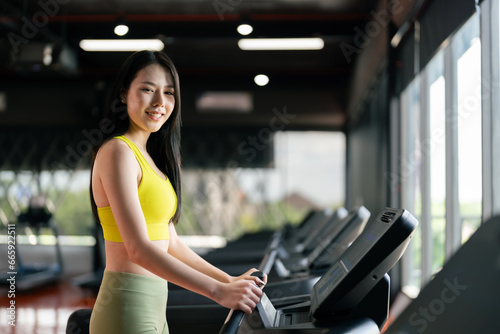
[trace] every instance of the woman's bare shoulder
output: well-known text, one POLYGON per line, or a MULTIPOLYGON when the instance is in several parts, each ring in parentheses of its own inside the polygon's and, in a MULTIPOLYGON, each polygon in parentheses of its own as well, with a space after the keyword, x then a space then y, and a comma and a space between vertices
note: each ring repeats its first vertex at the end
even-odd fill
POLYGON ((123 166, 123 163, 127 163, 135 161, 135 156, 133 152, 130 148, 127 143, 119 139, 112 138, 103 143, 99 149, 96 156, 95 164, 103 163, 109 166, 123 166))
POLYGON ((133 153, 127 143, 122 140, 115 138, 111 138, 104 142, 99 149, 97 155, 104 155, 109 156, 110 154, 115 155, 121 155, 125 154, 127 155, 132 154, 133 156, 133 153))

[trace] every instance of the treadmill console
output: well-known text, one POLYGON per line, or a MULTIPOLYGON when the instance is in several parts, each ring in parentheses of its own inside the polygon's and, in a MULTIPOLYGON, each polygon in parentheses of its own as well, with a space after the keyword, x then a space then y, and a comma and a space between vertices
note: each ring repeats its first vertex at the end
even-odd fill
POLYGON ((367 225, 362 233, 328 270, 315 285, 311 294, 311 304, 310 313, 313 318, 318 319, 330 318, 337 315, 342 315, 349 312, 357 306, 361 301, 402 256, 418 224, 417 220, 406 210, 386 208, 372 221, 367 225))
POLYGON ((367 224, 363 231, 355 240, 334 262, 314 286, 309 299, 300 298, 281 307, 276 307, 264 293, 254 312, 243 320, 237 333, 245 333, 253 331, 264 334, 279 329, 287 332, 306 333, 379 333, 387 319, 389 298, 389 277, 387 273, 403 254, 418 224, 417 220, 407 210, 387 208, 367 224))

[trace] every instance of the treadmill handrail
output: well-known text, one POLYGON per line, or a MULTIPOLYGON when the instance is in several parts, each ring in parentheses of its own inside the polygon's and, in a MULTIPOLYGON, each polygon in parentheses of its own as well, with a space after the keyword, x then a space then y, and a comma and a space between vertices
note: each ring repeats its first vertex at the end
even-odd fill
MULTIPOLYGON (((219 333, 220 334, 236 334, 245 315, 244 311, 231 309, 226 320, 221 329, 219 333)), ((252 276, 256 276, 260 278, 262 280, 264 277, 264 273, 259 271, 256 271, 251 274, 252 276)))
MULTIPOLYGON (((261 262, 259 266, 259 271, 252 273, 252 275, 263 279, 264 274, 269 274, 275 262, 277 256, 278 248, 281 242, 282 232, 279 230, 274 233, 266 251, 266 254, 261 262)), ((231 309, 225 322, 220 330, 219 334, 236 334, 244 317, 245 313, 240 310, 235 310, 231 309)))

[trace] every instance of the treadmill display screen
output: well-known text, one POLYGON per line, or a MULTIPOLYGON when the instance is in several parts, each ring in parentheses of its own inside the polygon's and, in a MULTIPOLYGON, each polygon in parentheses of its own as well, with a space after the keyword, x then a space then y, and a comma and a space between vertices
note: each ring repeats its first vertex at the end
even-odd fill
POLYGON ((337 282, 341 280, 347 273, 347 268, 339 261, 333 265, 331 269, 317 282, 317 291, 320 296, 327 295, 332 292, 335 286, 337 282))
POLYGON ((363 232, 358 238, 355 246, 352 246, 347 249, 341 259, 334 264, 322 277, 316 284, 319 300, 322 300, 332 292, 337 285, 343 278, 359 261, 368 251, 378 238, 378 232, 371 230, 363 232))
POLYGON ((345 254, 342 259, 342 261, 348 270, 351 270, 368 251, 378 238, 379 234, 375 229, 370 231, 366 231, 358 238, 357 242, 356 247, 350 247, 346 250, 345 254))

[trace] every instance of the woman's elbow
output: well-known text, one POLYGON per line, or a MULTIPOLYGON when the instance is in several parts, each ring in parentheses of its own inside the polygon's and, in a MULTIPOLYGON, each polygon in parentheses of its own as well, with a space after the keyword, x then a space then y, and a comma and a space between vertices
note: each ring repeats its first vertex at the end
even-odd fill
POLYGON ((126 245, 126 249, 128 257, 132 263, 140 265, 144 259, 144 247, 139 243, 130 243, 126 245))

